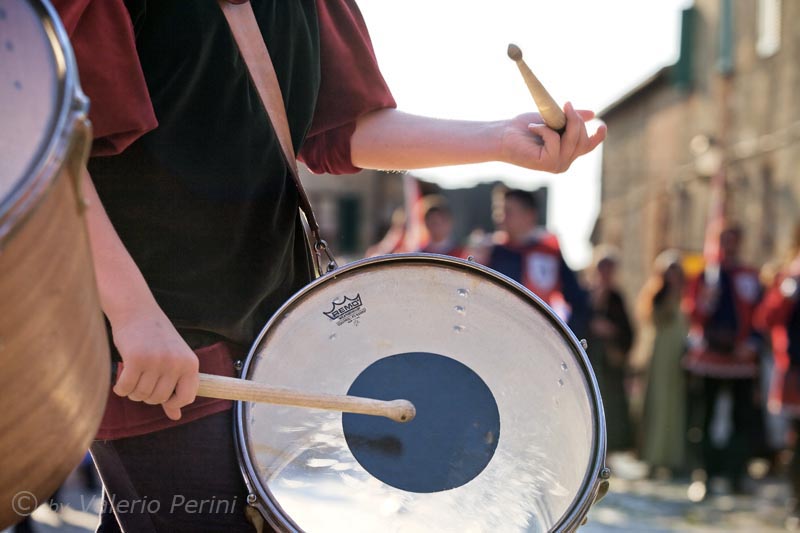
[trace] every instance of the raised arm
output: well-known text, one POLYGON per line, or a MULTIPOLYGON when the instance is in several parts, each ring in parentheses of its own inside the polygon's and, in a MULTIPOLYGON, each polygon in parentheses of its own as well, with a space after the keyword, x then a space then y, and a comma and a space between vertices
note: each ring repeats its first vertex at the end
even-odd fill
POLYGON ((564 109, 568 121, 563 137, 543 124, 539 115, 535 113, 524 114, 513 119, 491 122, 452 121, 411 115, 392 109, 382 109, 363 116, 359 119, 351 139, 351 157, 356 167, 390 170, 401 170, 492 161, 500 161, 531 169, 557 173, 564 172, 576 158, 591 151, 605 138, 606 128, 602 124, 592 136, 587 133, 585 122, 594 116, 591 111, 576 111, 568 102, 564 109))

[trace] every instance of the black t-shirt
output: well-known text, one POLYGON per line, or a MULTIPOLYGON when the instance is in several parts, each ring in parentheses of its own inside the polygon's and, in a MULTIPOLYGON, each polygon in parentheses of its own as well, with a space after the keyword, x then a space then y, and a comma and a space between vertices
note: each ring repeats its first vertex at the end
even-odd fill
MULTIPOLYGON (((216 0, 127 0, 127 6, 134 24, 137 50, 159 126, 117 156, 92 158, 88 168, 110 219, 153 292, 156 300, 193 348, 222 339, 249 345, 273 312, 311 278, 309 256, 298 214, 298 195, 264 111, 216 0)), ((299 148, 311 123, 320 82, 319 37, 314 0, 252 0, 253 7, 281 84, 294 144, 299 148)))

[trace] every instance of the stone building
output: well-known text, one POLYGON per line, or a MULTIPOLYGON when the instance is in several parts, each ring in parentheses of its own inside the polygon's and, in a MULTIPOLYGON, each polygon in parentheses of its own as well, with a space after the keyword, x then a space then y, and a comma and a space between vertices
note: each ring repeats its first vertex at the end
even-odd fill
POLYGON ((621 249, 624 287, 630 298, 638 292, 650 270, 654 257, 664 248, 677 247, 691 254, 701 254, 709 203, 710 176, 721 169, 727 180, 727 215, 746 227, 744 259, 759 265, 780 255, 787 248, 793 223, 800 218, 800 25, 800 2, 793 0, 698 0, 683 12, 679 62, 663 68, 600 113, 609 126, 609 137, 604 143, 600 213, 592 241, 614 244, 621 249))

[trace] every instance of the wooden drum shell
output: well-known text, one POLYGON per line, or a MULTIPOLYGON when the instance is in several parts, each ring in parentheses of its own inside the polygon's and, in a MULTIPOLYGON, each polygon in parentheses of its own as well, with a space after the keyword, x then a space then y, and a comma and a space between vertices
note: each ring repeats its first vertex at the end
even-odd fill
POLYGON ((109 390, 110 374, 107 336, 98 300, 87 235, 72 180, 65 170, 55 179, 39 203, 7 240, 0 254, 0 408, 0 528, 21 518, 12 507, 15 495, 21 491, 31 492, 40 503, 51 495, 80 461, 96 433, 109 390))

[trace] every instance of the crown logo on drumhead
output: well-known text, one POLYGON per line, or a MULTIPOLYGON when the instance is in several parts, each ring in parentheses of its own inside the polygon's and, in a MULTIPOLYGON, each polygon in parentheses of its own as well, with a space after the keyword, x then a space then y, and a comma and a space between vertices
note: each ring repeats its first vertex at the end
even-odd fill
POLYGON ((358 294, 354 297, 344 296, 341 301, 333 300, 331 310, 323 313, 329 318, 334 321, 338 321, 359 313, 363 306, 360 294, 358 294))

